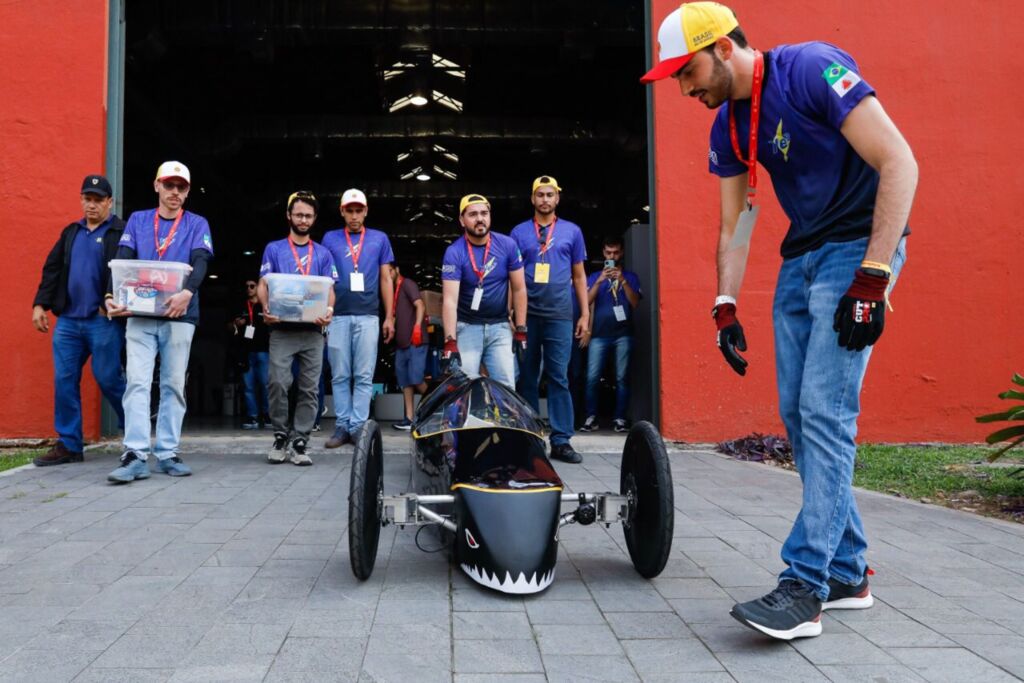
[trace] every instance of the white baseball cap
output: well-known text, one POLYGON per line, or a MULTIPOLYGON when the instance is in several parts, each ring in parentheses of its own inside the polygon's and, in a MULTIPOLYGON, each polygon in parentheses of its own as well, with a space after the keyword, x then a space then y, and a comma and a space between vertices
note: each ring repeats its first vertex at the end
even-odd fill
POLYGON ((367 207, 367 200, 365 194, 360 190, 352 188, 345 191, 342 196, 340 204, 342 208, 350 204, 359 204, 367 207))
POLYGON ((159 166, 156 176, 156 180, 160 181, 171 178, 178 178, 185 181, 187 184, 191 184, 190 179, 190 173, 188 167, 177 161, 166 161, 159 166))
POLYGON ((669 77, 684 66, 701 50, 713 44, 720 38, 726 36, 739 25, 733 10, 716 2, 702 1, 684 3, 665 18, 660 26, 658 34, 659 52, 659 62, 641 78, 641 83, 649 83, 669 77))

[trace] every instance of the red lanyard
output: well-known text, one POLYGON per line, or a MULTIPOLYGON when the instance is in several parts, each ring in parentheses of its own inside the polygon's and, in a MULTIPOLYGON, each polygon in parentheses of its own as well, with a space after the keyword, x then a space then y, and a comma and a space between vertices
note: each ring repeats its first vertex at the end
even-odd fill
POLYGON ((247 304, 249 317, 250 325, 254 325, 254 316, 252 302, 247 299, 247 304))
POLYGON ((540 238, 540 227, 538 222, 534 219, 535 232, 539 243, 541 245, 539 249, 539 255, 545 255, 552 241, 557 221, 556 217, 548 228, 548 233, 545 241, 540 238))
POLYGON ((158 209, 154 213, 154 245, 158 256, 158 260, 162 260, 164 255, 171 244, 180 222, 185 211, 180 210, 174 220, 168 234, 161 245, 158 235, 160 218, 158 209))
POLYGON ((353 262, 354 271, 358 273, 358 261, 362 251, 362 247, 366 232, 365 228, 362 229, 360 233, 360 237, 358 245, 358 250, 353 248, 353 245, 350 236, 349 230, 345 227, 345 236, 349 247, 349 251, 353 262))
POLYGON ((489 233, 484 250, 483 267, 478 270, 472 248, 468 239, 465 239, 472 269, 477 276, 479 281, 479 286, 482 286, 483 281, 487 273, 486 270, 491 243, 491 238, 489 233))
POLYGON ((291 236, 289 234, 288 240, 296 265, 297 273, 304 275, 309 275, 313 260, 313 245, 311 239, 308 244, 307 249, 307 262, 304 268, 302 262, 291 236))
POLYGON ((404 277, 400 275, 399 276, 395 285, 393 307, 392 311, 393 315, 397 315, 397 304, 402 284, 404 277))
POLYGON ((747 198, 748 204, 752 204, 757 186, 757 146, 762 84, 764 68, 764 58, 762 53, 755 51, 755 56, 750 111, 750 133, 748 151, 750 159, 744 159, 739 146, 737 131, 734 114, 734 101, 730 101, 729 110, 729 117, 730 135, 733 149, 737 158, 748 167, 748 183, 747 198))

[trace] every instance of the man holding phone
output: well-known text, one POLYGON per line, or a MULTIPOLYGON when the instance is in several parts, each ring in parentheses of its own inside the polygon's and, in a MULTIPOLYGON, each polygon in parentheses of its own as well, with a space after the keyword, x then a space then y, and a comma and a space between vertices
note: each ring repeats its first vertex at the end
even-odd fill
POLYGON ((621 238, 610 236, 605 238, 603 245, 604 267, 602 271, 593 273, 588 277, 588 301, 594 307, 592 337, 590 342, 587 366, 586 397, 587 418, 580 431, 598 431, 597 406, 598 383, 609 353, 614 350, 616 387, 616 403, 613 417, 614 431, 627 432, 626 414, 629 404, 629 367, 633 341, 633 316, 642 294, 639 278, 634 272, 624 270, 622 266, 624 247, 621 238))

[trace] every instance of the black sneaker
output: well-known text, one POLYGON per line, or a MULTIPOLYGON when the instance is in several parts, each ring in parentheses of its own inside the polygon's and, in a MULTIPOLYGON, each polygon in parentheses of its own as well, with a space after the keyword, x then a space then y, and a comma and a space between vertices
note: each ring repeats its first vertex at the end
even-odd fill
POLYGON ((580 431, 587 432, 592 432, 597 431, 600 429, 598 421, 596 416, 592 415, 587 417, 584 423, 580 428, 580 431))
POLYGON ((306 451, 307 439, 300 437, 292 440, 290 447, 291 454, 290 461, 297 466, 311 466, 313 463, 306 451))
POLYGON ((577 464, 582 462, 582 456, 572 448, 571 444, 565 443, 551 446, 551 457, 564 462, 572 464, 577 464))
POLYGON ((280 432, 275 432, 274 437, 274 442, 267 456, 268 461, 272 464, 279 464, 284 463, 288 456, 288 452, 287 448, 288 440, 287 434, 280 432))
POLYGON ((410 431, 412 426, 412 422, 407 418, 403 418, 403 419, 392 424, 392 427, 395 429, 405 431, 410 431))
POLYGON ((821 622, 822 602, 813 592, 801 582, 792 580, 784 580, 770 593, 756 600, 736 604, 729 613, 737 620, 749 627, 774 638, 782 640, 789 640, 800 637, 811 637, 820 635, 822 630, 821 622))
POLYGON ((241 428, 244 430, 253 430, 259 428, 259 424, 255 416, 250 416, 242 423, 241 428))
POLYGON ((34 459, 33 462, 37 467, 43 467, 83 461, 83 453, 71 451, 65 447, 63 443, 58 440, 45 454, 34 459))
POLYGON ((628 427, 625 419, 614 419, 614 431, 617 433, 623 433, 628 431, 628 427))
POLYGON ((869 586, 868 575, 873 574, 872 569, 867 569, 865 575, 860 583, 854 586, 840 582, 832 578, 828 579, 829 593, 828 599, 822 605, 822 610, 837 609, 866 609, 872 607, 874 601, 869 586))

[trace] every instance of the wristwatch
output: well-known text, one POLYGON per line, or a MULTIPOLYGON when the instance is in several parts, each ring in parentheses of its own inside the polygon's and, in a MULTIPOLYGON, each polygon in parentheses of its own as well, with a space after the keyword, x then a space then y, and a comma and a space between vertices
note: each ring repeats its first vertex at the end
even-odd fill
POLYGON ((859 269, 866 274, 871 276, 884 278, 886 280, 890 280, 890 273, 878 268, 866 267, 863 266, 859 269))

